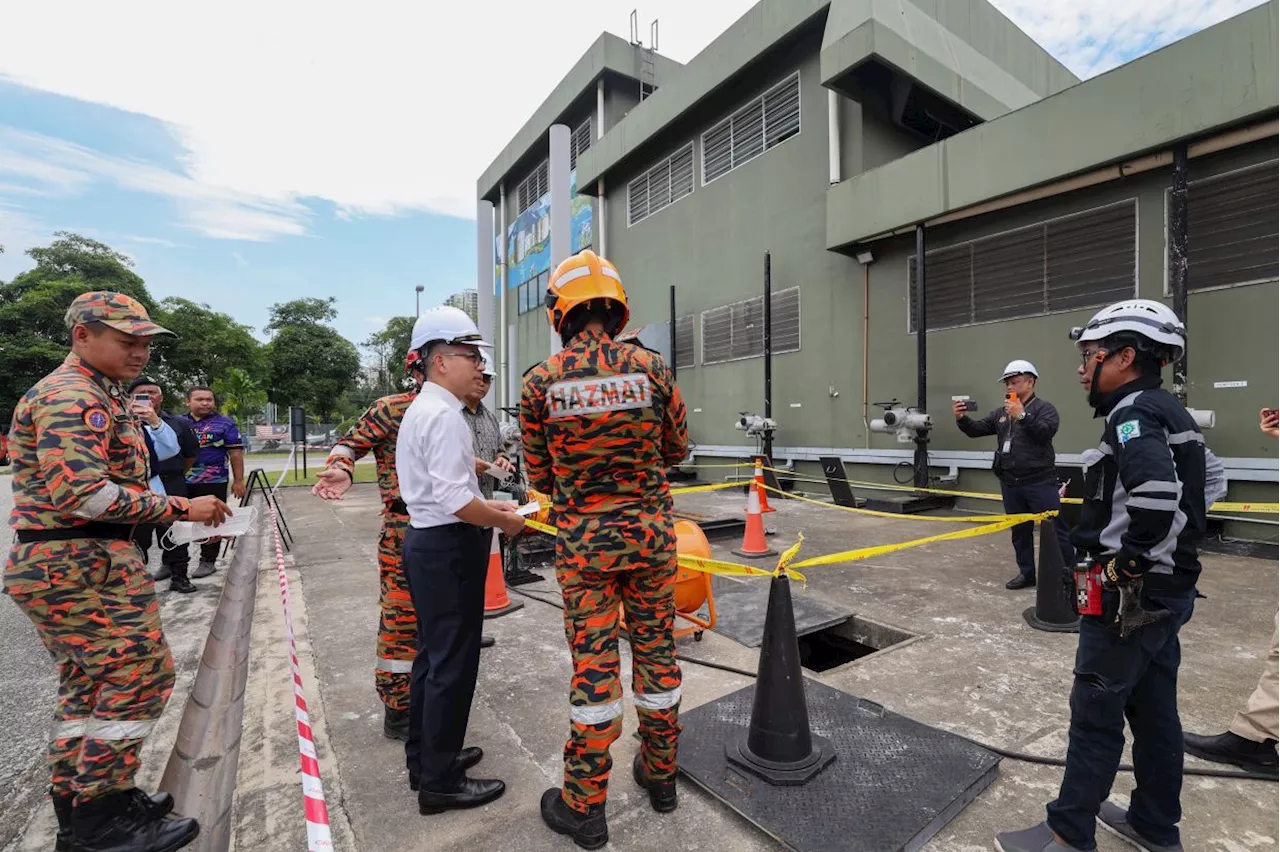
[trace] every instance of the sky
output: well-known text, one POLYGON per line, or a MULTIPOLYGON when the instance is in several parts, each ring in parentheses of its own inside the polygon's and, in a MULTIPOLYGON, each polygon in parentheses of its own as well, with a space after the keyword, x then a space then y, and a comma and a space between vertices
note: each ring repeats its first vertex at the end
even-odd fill
MULTIPOLYGON (((9 3, 0 33, 0 262, 0 281, 30 267, 25 249, 49 243, 55 230, 71 230, 103 241, 130 256, 155 297, 184 296, 230 314, 261 332, 272 303, 305 296, 336 297, 339 331, 358 344, 394 315, 412 315, 417 284, 424 308, 476 284, 475 181, 603 29, 627 38, 633 1, 444 4, 405 0, 381 0, 361 5, 320 0, 227 1, 211 6, 139 0, 125 4, 72 0, 62 3, 9 3)), ((1259 4, 1257 0, 994 0, 996 6, 1077 75, 1086 79, 1259 4)), ((660 20, 659 52, 686 63, 753 4, 752 0, 657 0, 637 7, 641 31, 647 42, 650 20, 660 20)))

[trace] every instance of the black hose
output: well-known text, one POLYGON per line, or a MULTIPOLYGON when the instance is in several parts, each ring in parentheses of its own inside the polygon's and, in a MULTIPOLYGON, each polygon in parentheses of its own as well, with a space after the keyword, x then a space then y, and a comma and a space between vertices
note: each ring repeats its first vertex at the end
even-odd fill
MULTIPOLYGON (((996 747, 956 732, 947 731, 953 735, 970 743, 1005 758, 1028 763, 1049 766, 1066 767, 1065 759, 1034 755, 996 747)), ((1192 767, 1184 767, 1183 775, 1204 777, 1277 782, 1277 777, 1260 773, 1236 770, 1226 770, 1192 767)), ((677 654, 676 659, 680 661, 751 678, 757 678, 756 672, 710 661, 677 654)), ((512 587, 510 590, 536 601, 563 610, 562 603, 533 595, 512 587)), ((1133 766, 1129 764, 1121 764, 1116 771, 1133 773, 1133 766)))

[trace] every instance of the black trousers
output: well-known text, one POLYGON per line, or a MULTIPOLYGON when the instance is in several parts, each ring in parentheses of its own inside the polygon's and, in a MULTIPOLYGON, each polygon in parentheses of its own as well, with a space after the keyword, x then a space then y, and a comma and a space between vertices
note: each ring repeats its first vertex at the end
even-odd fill
POLYGON ((487 562, 491 530, 460 523, 424 529, 410 527, 406 534, 402 562, 417 616, 418 648, 412 668, 410 692, 410 730, 405 752, 408 771, 419 776, 422 789, 444 792, 454 789, 462 778, 452 765, 463 746, 478 673, 487 562))
MULTIPOLYGON (((188 483, 186 487, 187 492, 185 496, 192 498, 203 496, 215 496, 226 503, 228 493, 229 483, 225 482, 218 483, 188 483)), ((222 545, 222 541, 215 541, 200 545, 200 560, 208 562, 216 562, 222 545)))
MULTIPOLYGON (((1053 510, 1059 510, 1061 506, 1057 482, 1052 477, 1036 482, 1001 482, 1004 511, 1009 514, 1038 513, 1053 510)), ((1021 574, 1034 580, 1036 575, 1035 533, 1036 524, 1024 523, 1011 528, 1011 535, 1016 561, 1021 574)), ((1063 556, 1064 564, 1069 570, 1075 563, 1074 547, 1071 543, 1067 525, 1060 515, 1054 518, 1054 527, 1063 556)))

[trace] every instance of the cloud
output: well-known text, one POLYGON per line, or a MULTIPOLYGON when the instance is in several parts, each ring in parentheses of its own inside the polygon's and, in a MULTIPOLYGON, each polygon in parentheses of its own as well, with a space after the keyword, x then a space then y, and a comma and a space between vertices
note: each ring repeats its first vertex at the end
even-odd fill
POLYGON ((1261 4, 1266 0, 1073 0, 1067 3, 1048 0, 991 0, 995 6, 1042 46, 1082 79, 1094 76, 1261 4))
POLYGON ((124 240, 140 244, 157 245, 170 248, 181 248, 186 247, 181 244, 165 239, 139 235, 123 235, 124 240))
POLYGON ((0 255, 0 280, 8 280, 18 273, 30 267, 31 263, 25 255, 26 250, 46 242, 52 231, 45 223, 27 213, 23 209, 0 198, 0 244, 4 249, 4 253, 0 255))
POLYGON ((238 252, 232 252, 232 256, 237 262, 240 266, 245 267, 249 266, 248 261, 238 252))
POLYGON ((180 225, 212 238, 263 241, 280 236, 305 234, 310 213, 306 206, 288 197, 269 198, 199 181, 188 175, 136 160, 110 156, 75 143, 0 125, 0 176, 18 179, 50 195, 72 195, 104 182, 117 189, 158 196, 174 202, 180 225))

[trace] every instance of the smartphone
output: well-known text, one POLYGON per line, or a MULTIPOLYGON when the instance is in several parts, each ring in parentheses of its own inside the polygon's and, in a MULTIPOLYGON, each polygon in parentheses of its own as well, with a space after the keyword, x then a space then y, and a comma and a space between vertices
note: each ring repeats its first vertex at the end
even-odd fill
POLYGON ((133 399, 135 403, 144 404, 149 404, 151 399, 149 394, 143 393, 134 395, 133 399))
POLYGON ((953 402, 964 402, 964 411, 978 411, 978 403, 967 396, 952 396, 953 402))

